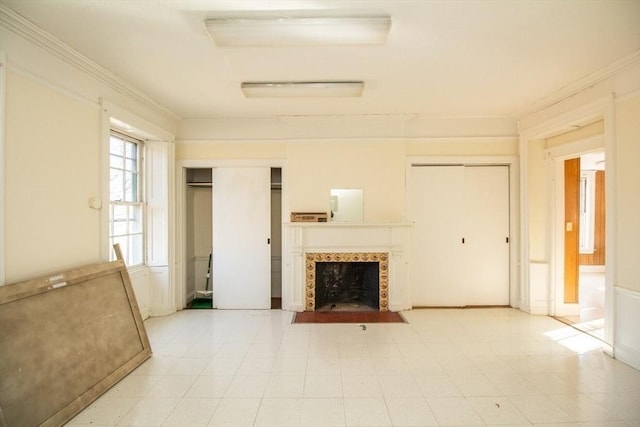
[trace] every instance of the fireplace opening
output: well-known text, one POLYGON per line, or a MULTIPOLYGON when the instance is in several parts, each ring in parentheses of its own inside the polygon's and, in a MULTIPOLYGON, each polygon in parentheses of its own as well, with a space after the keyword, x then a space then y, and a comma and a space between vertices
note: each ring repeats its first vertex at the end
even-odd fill
POLYGON ((371 310, 388 311, 388 288, 389 282, 388 253, 380 252, 363 252, 351 253, 332 252, 328 253, 306 253, 305 294, 305 311, 360 311, 371 310))
POLYGON ((315 303, 316 311, 379 311, 379 262, 321 262, 316 264, 315 303))

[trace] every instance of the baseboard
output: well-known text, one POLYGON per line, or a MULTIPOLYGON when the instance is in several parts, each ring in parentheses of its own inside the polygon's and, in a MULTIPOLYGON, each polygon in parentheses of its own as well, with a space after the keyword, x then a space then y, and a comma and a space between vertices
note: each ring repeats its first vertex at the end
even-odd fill
POLYGON ((549 315, 548 305, 539 305, 537 306, 531 306, 527 308, 529 309, 522 309, 522 311, 524 311, 530 314, 539 315, 549 315))
POLYGON ((149 317, 158 317, 167 316, 172 314, 176 312, 177 311, 173 308, 163 308, 165 307, 161 308, 151 309, 149 313, 149 317))
POLYGON ((282 310, 287 311, 297 312, 301 312, 305 311, 304 305, 298 304, 291 304, 286 307, 284 306, 284 302, 282 310))
POLYGON ((627 347, 623 345, 616 345, 614 348, 614 355, 616 359, 640 371, 640 351, 627 347))
POLYGON ((614 337, 614 352, 615 358, 635 368, 640 370, 640 329, 637 328, 640 323, 640 292, 623 288, 615 287, 615 314, 614 337))
POLYGON ((195 291, 192 291, 187 294, 186 299, 187 304, 191 302, 195 297, 195 291))

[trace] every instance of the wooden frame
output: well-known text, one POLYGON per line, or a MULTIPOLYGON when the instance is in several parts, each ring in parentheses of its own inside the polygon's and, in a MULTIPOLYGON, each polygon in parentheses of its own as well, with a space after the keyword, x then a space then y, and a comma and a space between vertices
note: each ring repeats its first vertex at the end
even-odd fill
POLYGON ((92 265, 51 276, 0 287, 0 402, 0 427, 13 426, 56 426, 64 424, 151 356, 151 349, 127 271, 123 262, 117 261, 92 265))

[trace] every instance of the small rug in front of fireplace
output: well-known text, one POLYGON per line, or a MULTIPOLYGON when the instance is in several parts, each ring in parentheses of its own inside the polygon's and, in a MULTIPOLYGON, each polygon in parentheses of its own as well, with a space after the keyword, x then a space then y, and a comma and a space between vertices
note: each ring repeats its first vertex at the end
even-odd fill
POLYGON ((298 312, 294 313, 292 323, 296 324, 299 323, 407 323, 400 313, 387 311, 386 312, 372 311, 306 311, 304 312, 298 312))

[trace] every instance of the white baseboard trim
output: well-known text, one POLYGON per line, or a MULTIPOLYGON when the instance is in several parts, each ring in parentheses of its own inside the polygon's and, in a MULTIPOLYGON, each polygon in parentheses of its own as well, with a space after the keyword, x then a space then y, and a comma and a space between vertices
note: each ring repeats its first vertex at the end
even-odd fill
POLYGON ((149 313, 149 317, 158 317, 167 316, 175 313, 177 309, 171 308, 163 308, 165 307, 161 308, 151 309, 149 313))
POLYGON ((192 291, 188 293, 186 297, 186 302, 188 303, 194 300, 195 298, 195 291, 192 291))
POLYGON ((292 304, 287 307, 283 307, 282 309, 286 311, 290 311, 301 312, 305 311, 304 309, 304 305, 298 304, 292 304))
POLYGON ((408 307, 408 308, 402 305, 398 304, 390 304, 388 308, 389 308, 389 311, 394 312, 399 312, 409 310, 413 309, 411 308, 413 307, 408 307))
POLYGON ((531 306, 527 309, 522 310, 524 311, 535 315, 549 315, 548 305, 539 305, 537 306, 531 306))
POLYGON ((616 345, 614 348, 614 355, 616 359, 640 371, 640 352, 636 349, 630 348, 623 345, 616 345))
POLYGON ((635 368, 640 370, 640 329, 637 328, 640 323, 640 292, 629 289, 619 287, 615 287, 615 314, 614 337, 614 352, 615 358, 635 368))

